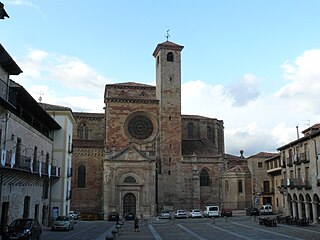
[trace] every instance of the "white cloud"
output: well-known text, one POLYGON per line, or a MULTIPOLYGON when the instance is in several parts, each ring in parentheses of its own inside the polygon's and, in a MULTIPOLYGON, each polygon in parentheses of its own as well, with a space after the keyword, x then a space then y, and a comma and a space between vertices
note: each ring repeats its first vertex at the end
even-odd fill
POLYGON ((183 91, 182 94, 183 113, 196 114, 220 119, 224 121, 226 152, 238 155, 242 148, 247 156, 263 151, 275 152, 277 148, 294 140, 297 138, 296 126, 299 126, 299 134, 301 137, 301 131, 308 127, 306 123, 310 122, 312 125, 320 121, 320 100, 319 96, 320 90, 320 68, 317 66, 320 61, 320 50, 310 50, 305 52, 300 56, 291 65, 288 60, 282 65, 286 79, 291 81, 283 81, 283 86, 277 91, 273 93, 258 91, 259 87, 258 82, 263 81, 252 74, 245 75, 237 82, 233 83, 231 87, 219 85, 214 86, 203 82, 199 80, 186 83, 182 86, 183 91))
POLYGON ((33 7, 35 6, 31 1, 21 0, 10 0, 12 1, 8 1, 8 4, 20 6, 29 6, 33 7))
POLYGON ((260 93, 258 89, 258 80, 256 76, 252 74, 245 74, 241 80, 233 82, 233 84, 229 87, 226 90, 230 96, 233 100, 233 105, 236 106, 244 106, 250 102, 251 101, 253 101, 259 97, 260 93))
POLYGON ((98 73, 78 58, 72 57, 49 53, 41 50, 31 49, 24 59, 18 59, 19 65, 24 72, 18 76, 12 76, 13 79, 25 87, 37 101, 40 95, 41 95, 43 102, 68 106, 72 107, 81 111, 94 111, 103 112, 101 105, 103 105, 103 92, 105 84, 110 83, 108 79, 98 73))

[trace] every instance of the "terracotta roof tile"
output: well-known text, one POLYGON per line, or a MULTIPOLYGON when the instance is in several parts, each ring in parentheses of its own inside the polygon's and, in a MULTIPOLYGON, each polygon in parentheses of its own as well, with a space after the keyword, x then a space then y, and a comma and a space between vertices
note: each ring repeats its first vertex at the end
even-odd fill
POLYGON ((251 156, 248 158, 270 158, 275 156, 279 154, 278 153, 262 152, 259 153, 251 156))

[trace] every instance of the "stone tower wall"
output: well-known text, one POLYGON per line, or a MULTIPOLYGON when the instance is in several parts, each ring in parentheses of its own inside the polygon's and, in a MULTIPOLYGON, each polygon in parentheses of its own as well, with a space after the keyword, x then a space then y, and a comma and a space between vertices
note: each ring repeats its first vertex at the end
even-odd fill
POLYGON ((159 138, 159 158, 161 169, 159 176, 159 183, 158 187, 159 197, 159 206, 178 206, 183 199, 179 199, 179 190, 182 186, 180 169, 181 159, 181 49, 177 50, 173 47, 168 46, 164 47, 161 47, 156 56, 156 84, 157 98, 159 101, 159 129, 160 133, 159 138), (173 55, 173 61, 167 61, 167 55, 171 52, 173 55))

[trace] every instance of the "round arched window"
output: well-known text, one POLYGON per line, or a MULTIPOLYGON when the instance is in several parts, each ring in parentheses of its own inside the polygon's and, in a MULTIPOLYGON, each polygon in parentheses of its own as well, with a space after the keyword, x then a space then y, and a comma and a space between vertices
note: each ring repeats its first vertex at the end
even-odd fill
POLYGON ((129 176, 125 178, 124 182, 127 183, 136 183, 136 179, 134 177, 130 176, 129 176))

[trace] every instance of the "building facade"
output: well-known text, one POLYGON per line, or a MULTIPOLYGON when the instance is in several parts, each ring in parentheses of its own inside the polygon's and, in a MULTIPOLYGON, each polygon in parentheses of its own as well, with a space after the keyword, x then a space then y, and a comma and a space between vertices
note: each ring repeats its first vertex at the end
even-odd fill
POLYGON ((1 231, 8 224, 16 218, 29 217, 35 218, 44 225, 48 225, 50 217, 50 187, 52 182, 56 181, 59 177, 59 169, 52 161, 53 141, 54 131, 60 129, 59 124, 50 117, 37 103, 22 86, 10 79, 10 75, 19 75, 22 71, 0 44, 0 139, 1 153, 0 176, 0 201, 1 231))
POLYGON ((103 165, 104 155, 105 123, 105 119, 104 114, 94 113, 90 113, 74 112, 74 115, 76 123, 74 126, 73 137, 73 151, 72 174, 72 193, 71 206, 72 210, 80 212, 82 219, 99 219, 103 218, 103 165))
POLYGON ((104 94, 105 108, 105 113, 101 115, 97 114, 93 117, 88 113, 75 113, 76 125, 74 131, 74 168, 76 173, 73 179, 74 184, 78 184, 82 175, 84 181, 94 178, 94 186, 89 189, 74 186, 72 204, 74 210, 98 215, 103 212, 105 218, 110 211, 117 211, 123 216, 132 212, 139 217, 146 217, 155 215, 162 209, 182 209, 201 208, 208 204, 221 205, 221 173, 227 168, 227 160, 224 156, 224 128, 222 120, 194 115, 181 115, 181 52, 184 47, 168 41, 157 45, 153 53, 155 59, 156 77, 156 86, 130 82, 106 85, 104 94), (97 201, 84 204, 81 199, 93 198, 97 201), (81 175, 80 166, 86 171, 81 175), (94 175, 89 174, 90 169, 94 170, 94 175), (87 130, 83 132, 84 125, 87 130))
POLYGON ((281 186, 281 191, 284 196, 284 203, 286 214, 290 215, 299 219, 304 218, 308 218, 315 223, 319 223, 320 209, 320 177, 319 173, 320 165, 320 124, 316 124, 301 132, 305 135, 298 139, 278 148, 281 155, 282 179, 281 186))
POLYGON ((51 215, 53 219, 60 215, 68 215, 70 210, 71 200, 71 185, 72 167, 72 163, 73 143, 72 145, 73 129, 75 124, 75 120, 71 109, 67 107, 60 106, 42 103, 39 103, 42 108, 61 126, 61 129, 55 131, 54 136, 53 148, 52 157, 52 162, 59 168, 60 172, 58 180, 52 183, 51 188, 51 192, 50 196, 51 202, 51 215))
POLYGON ((274 196, 275 190, 271 181, 272 180, 268 174, 267 170, 268 170, 267 165, 265 161, 269 159, 278 155, 277 153, 260 152, 260 153, 251 156, 247 158, 249 168, 251 173, 252 201, 255 207, 260 208, 262 205, 271 204, 271 206, 274 201, 274 196))
POLYGON ((285 212, 284 205, 285 207, 284 201, 285 201, 283 193, 281 189, 282 178, 281 171, 281 165, 280 156, 279 154, 264 161, 267 169, 267 173, 270 179, 270 184, 273 194, 272 202, 271 204, 273 208, 273 212, 278 213, 284 214, 285 212))
POLYGON ((222 192, 221 190, 222 201, 223 205, 221 206, 225 208, 238 209, 244 209, 252 206, 252 188, 251 173, 247 163, 247 159, 243 155, 243 151, 240 151, 240 156, 235 156, 228 154, 225 155, 228 160, 228 165, 226 170, 221 174, 222 192))

